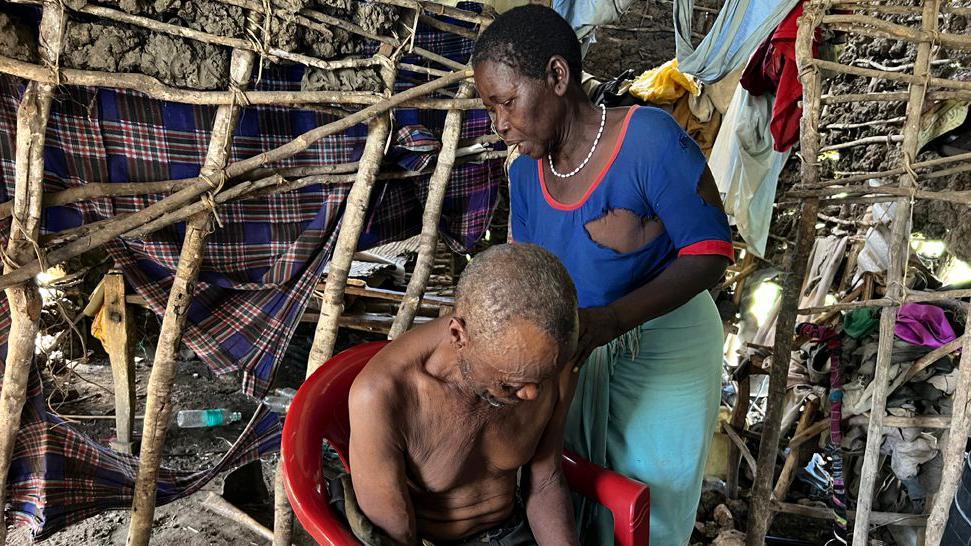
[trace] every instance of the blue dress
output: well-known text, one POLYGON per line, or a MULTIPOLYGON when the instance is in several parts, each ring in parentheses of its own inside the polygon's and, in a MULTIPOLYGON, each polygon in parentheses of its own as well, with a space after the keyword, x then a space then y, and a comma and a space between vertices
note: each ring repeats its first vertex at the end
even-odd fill
MULTIPOLYGON (((576 285, 581 308, 608 305, 654 279, 679 256, 703 254, 733 256, 729 226, 724 212, 706 203, 696 190, 707 161, 696 144, 666 112, 655 108, 632 107, 607 165, 576 204, 557 202, 548 191, 541 163, 522 155, 510 168, 512 232, 514 241, 540 245, 560 257, 576 285), (624 253, 592 240, 585 225, 619 209, 662 223, 664 231, 638 249, 624 253)), ((710 294, 703 292, 678 309, 643 324, 609 344, 596 350, 582 369, 567 427, 567 446, 592 461, 651 485, 651 546, 680 546, 688 542, 693 525, 710 441, 716 421, 721 381, 723 328, 710 294)), ((609 512, 590 502, 578 505, 578 524, 586 544, 613 544, 612 521, 609 512)))

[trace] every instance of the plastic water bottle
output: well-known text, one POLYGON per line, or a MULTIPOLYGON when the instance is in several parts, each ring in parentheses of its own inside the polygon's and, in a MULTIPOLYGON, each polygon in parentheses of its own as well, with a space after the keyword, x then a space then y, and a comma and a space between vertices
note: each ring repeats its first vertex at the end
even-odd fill
POLYGON ((286 414, 296 394, 296 390, 291 388, 279 388, 274 390, 274 394, 266 396, 263 400, 263 403, 267 405, 272 412, 279 414, 286 414))
POLYGON ((177 423, 180 428, 195 428, 214 427, 228 424, 242 420, 242 414, 239 412, 234 412, 224 409, 207 409, 205 410, 181 410, 177 415, 177 423))

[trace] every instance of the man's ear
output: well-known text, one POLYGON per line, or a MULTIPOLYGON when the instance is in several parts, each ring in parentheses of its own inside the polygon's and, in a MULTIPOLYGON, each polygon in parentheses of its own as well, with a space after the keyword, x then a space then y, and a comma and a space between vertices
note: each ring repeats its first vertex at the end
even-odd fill
POLYGON ((555 55, 549 59, 547 67, 547 75, 548 83, 555 93, 559 96, 564 96, 568 90, 571 74, 569 66, 566 60, 561 56, 555 55))
POLYGON ((454 316, 450 318, 449 325, 449 330, 450 340, 453 346, 457 349, 462 349, 466 347, 468 343, 468 335, 465 322, 462 318, 454 316))

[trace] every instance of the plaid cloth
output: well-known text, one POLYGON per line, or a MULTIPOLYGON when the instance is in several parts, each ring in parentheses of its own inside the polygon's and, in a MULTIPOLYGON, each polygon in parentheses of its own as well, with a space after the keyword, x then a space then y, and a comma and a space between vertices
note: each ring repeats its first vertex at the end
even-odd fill
MULTIPOLYGON (((312 185, 297 191, 219 206, 218 212, 223 225, 209 237, 183 340, 216 373, 243 372, 243 391, 258 398, 265 393, 333 249, 350 184, 312 185)), ((93 182, 153 181, 196 177, 204 161, 216 109, 158 101, 130 91, 60 87, 53 103, 45 147, 45 193, 93 182)), ((12 519, 29 525, 38 539, 104 510, 130 506, 138 459, 112 452, 47 412, 37 369, 33 372, 10 473, 9 508, 12 519)), ((451 176, 440 227, 444 241, 457 251, 471 247, 485 232, 497 203, 499 183, 504 179, 502 160, 458 165, 451 176)), ((143 240, 115 240, 105 246, 129 283, 155 313, 163 313, 186 227, 181 224, 158 231, 143 240)), ((359 246, 363 249, 419 234, 428 175, 376 184, 359 246)), ((212 468, 194 474, 162 470, 159 482, 159 504, 190 494, 217 474, 279 448, 279 420, 261 406, 231 450, 212 468)), ((336 119, 320 112, 274 107, 243 108, 229 160, 237 161, 288 142, 303 132, 336 119)), ((440 132, 446 113, 399 109, 393 113, 398 140, 388 162, 418 167, 437 147, 426 141, 440 132)), ((97 199, 44 209, 43 231, 51 233, 138 210, 162 199, 163 195, 97 199)), ((0 77, 0 203, 12 198, 14 187, 14 146, 17 104, 24 88, 20 82, 0 77)), ((322 140, 304 152, 274 165, 279 167, 328 165, 359 160, 367 132, 362 124, 322 140)), ((472 42, 421 26, 415 44, 460 62, 468 62, 472 42)), ((266 70, 252 88, 260 90, 298 90, 303 67, 287 66, 266 70)), ((489 116, 479 110, 465 115, 460 139, 474 138, 490 132, 489 116)), ((10 315, 5 296, 0 291, 0 357, 5 354, 10 315)), ((428 76, 403 72, 395 86, 397 91, 428 80, 428 76)), ((0 244, 5 244, 11 223, 0 219, 0 244)), ((429 65, 425 60, 411 56, 406 62, 429 65)))

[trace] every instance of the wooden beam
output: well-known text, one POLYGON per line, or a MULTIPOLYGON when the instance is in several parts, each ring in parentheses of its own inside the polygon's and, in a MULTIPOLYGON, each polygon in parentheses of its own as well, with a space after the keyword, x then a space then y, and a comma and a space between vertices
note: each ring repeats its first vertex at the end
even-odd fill
MULTIPOLYGON (((791 248, 787 262, 790 269, 784 276, 780 312, 777 319, 772 362, 758 461, 758 469, 753 486, 746 546, 763 546, 771 514, 770 502, 774 480, 789 362, 798 308, 809 255, 815 236, 815 225, 819 205, 818 199, 810 198, 802 203, 795 243, 791 248)), ((821 74, 812 64, 812 44, 815 30, 823 11, 823 5, 815 0, 807 4, 803 16, 799 19, 796 47, 800 78, 803 85, 803 112, 801 120, 801 146, 804 157, 816 158, 820 145, 819 133, 821 74)), ((814 161, 803 161, 802 166, 802 180, 809 184, 815 184, 819 179, 819 164, 814 161)))
MULTIPOLYGON (((853 546, 867 546, 869 541, 870 517, 877 478, 883 434, 883 421, 886 411, 886 404, 897 311, 897 307, 883 307, 881 314, 876 369, 873 381, 873 392, 867 438, 860 475, 861 479, 857 500, 857 515, 853 531, 853 546)), ((931 40, 918 44, 914 72, 915 81, 911 82, 905 122, 903 130, 904 139, 901 149, 901 156, 904 162, 912 161, 917 157, 920 122, 927 89, 927 83, 930 79, 931 40)), ((912 202, 909 198, 898 198, 896 202, 895 214, 891 228, 890 257, 887 273, 888 299, 905 297, 906 272, 910 249, 912 202)), ((925 32, 932 34, 937 32, 940 0, 926 0, 923 4, 922 27, 925 32)), ((915 188, 916 180, 910 173, 900 176, 900 187, 906 189, 915 188)))
MULTIPOLYGON (((750 405, 751 387, 751 374, 737 378, 738 389, 735 406, 732 411, 730 423, 735 430, 745 430, 746 420, 750 405)), ((739 492, 739 477, 741 457, 741 450, 733 443, 729 447, 728 460, 728 473, 727 480, 728 496, 733 499, 737 499, 739 492)))
MULTIPOLYGON (((462 112, 458 110, 450 110, 446 117, 442 138, 443 145, 439 155, 435 170, 429 182, 429 190, 424 209, 418 256, 414 270, 408 284, 405 295, 388 335, 389 339, 397 338, 410 328, 431 274, 434 263, 434 255, 438 240, 438 230, 448 183, 455 160, 456 149, 461 132, 462 120, 462 112)), ((460 87, 456 98, 466 98, 472 95, 474 88, 469 82, 464 82, 460 87)))
MULTIPOLYGON (((51 84, 30 82, 26 88, 17 111, 17 120, 14 206, 10 234, 2 257, 4 273, 8 273, 41 251, 37 245, 42 211, 44 163, 43 151, 54 88, 51 84)), ((6 541, 6 523, 4 518, 8 474, 26 395, 30 367, 33 360, 42 304, 40 293, 32 277, 5 288, 11 319, 0 399, 0 528, 0 545, 6 541)), ((62 5, 56 2, 45 2, 41 17, 40 30, 40 57, 54 67, 58 65, 66 19, 62 5)))
POLYGON ((135 372, 131 340, 132 326, 127 310, 124 279, 120 270, 114 269, 107 273, 103 281, 104 293, 104 302, 106 347, 111 365, 115 399, 116 440, 112 444, 112 448, 121 453, 132 454, 132 437, 136 399, 135 394, 135 372))
MULTIPOLYGON (((954 393, 951 421, 947 439, 942 451, 943 461, 943 472, 940 486, 934 496, 925 536, 925 546, 937 546, 941 543, 952 503, 959 485, 964 467, 963 460, 968 436, 971 431, 971 418, 968 408, 971 403, 971 333, 963 335, 963 343, 958 384, 954 393)), ((971 332, 971 309, 970 307, 964 331, 971 332)))
MULTIPOLYGON (((882 526, 893 525, 919 527, 927 525, 927 516, 920 514, 879 512, 871 512, 871 520, 874 525, 882 526)), ((833 510, 829 508, 810 507, 792 503, 787 503, 772 501, 771 506, 772 510, 779 512, 821 519, 831 520, 835 517, 833 510)), ((857 512, 852 510, 847 512, 850 520, 856 519, 857 512)))
MULTIPOLYGON (((774 499, 780 502, 784 502, 795 475, 795 473, 801 461, 800 452, 802 451, 798 448, 791 448, 787 456, 782 470, 773 492, 774 499)), ((814 397, 810 400, 807 400, 803 413, 797 425, 795 434, 798 434, 810 426, 819 406, 819 399, 814 397)))
MULTIPOLYGON (((338 321, 343 311, 343 301, 346 283, 355 251, 363 228, 372 189, 385 152, 385 144, 390 133, 391 121, 389 116, 381 115, 372 119, 369 124, 367 137, 356 177, 347 199, 337 240, 330 263, 320 314, 308 360, 307 377, 332 356, 337 335, 338 321)), ((395 80, 395 70, 387 67, 382 72, 385 87, 390 90, 395 80)), ((390 46, 382 45, 383 55, 391 55, 390 46)))
MULTIPOLYGON (((171 392, 175 377, 178 353, 199 270, 202 262, 205 240, 210 231, 211 213, 207 211, 192 217, 188 222, 177 269, 165 311, 149 382, 140 453, 140 464, 135 486, 131 520, 127 542, 128 546, 148 546, 153 521, 159 466, 161 462, 162 450, 172 411, 171 392)), ((240 109, 237 105, 220 106, 215 117, 212 136, 202 172, 203 176, 215 178, 227 163, 234 128, 238 120, 240 109)), ((249 84, 255 62, 255 55, 249 51, 233 50, 229 77, 233 85, 244 87, 249 84)))

